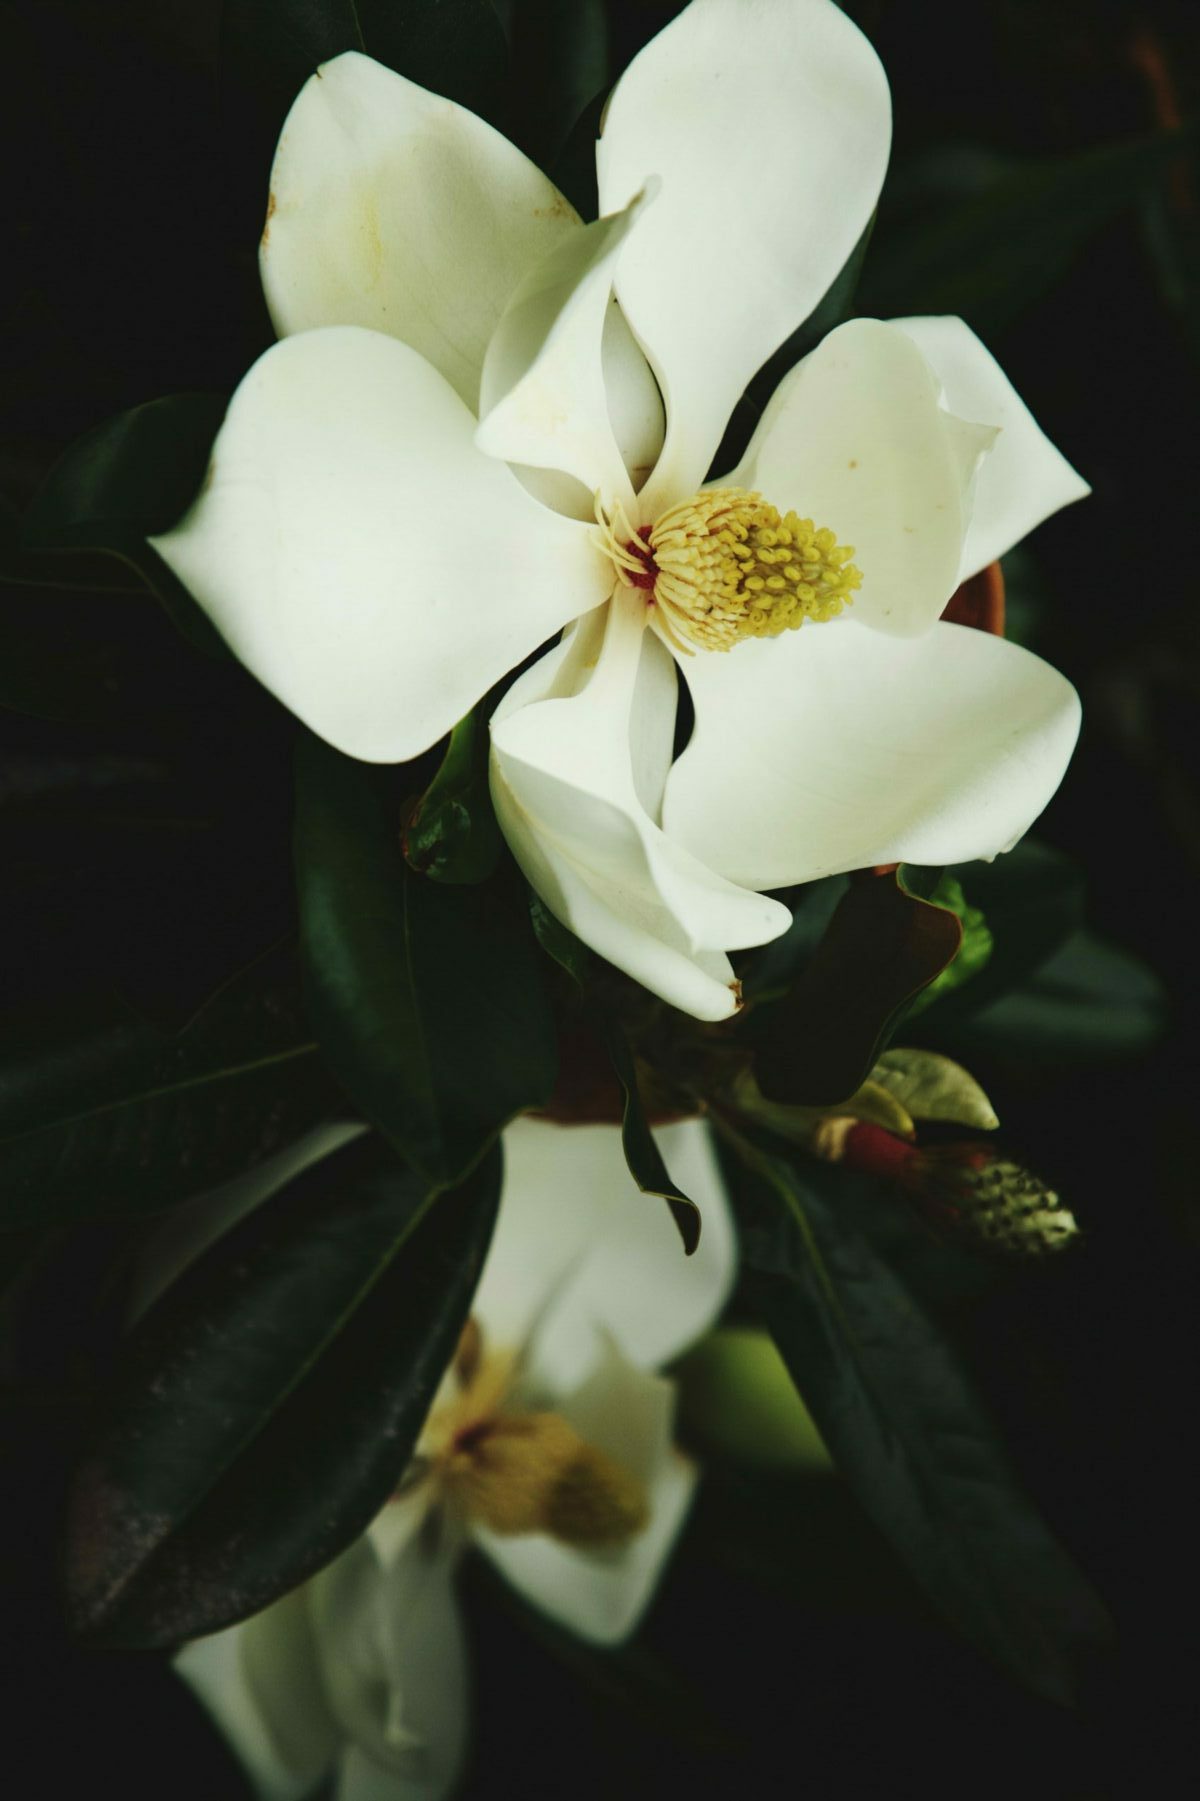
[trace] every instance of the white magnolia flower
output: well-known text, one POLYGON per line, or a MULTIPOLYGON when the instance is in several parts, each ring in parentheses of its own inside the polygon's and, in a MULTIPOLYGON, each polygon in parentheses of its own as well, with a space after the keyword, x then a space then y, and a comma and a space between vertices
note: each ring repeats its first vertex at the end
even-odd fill
POLYGON ((695 1255, 684 1259, 668 1209, 633 1187, 615 1125, 564 1127, 525 1119, 504 1133, 505 1177, 498 1223, 466 1332, 418 1444, 409 1476, 366 1534, 322 1573, 246 1623, 185 1646, 176 1663, 229 1738, 264 1801, 297 1801, 336 1768, 336 1801, 435 1801, 453 1786, 466 1745, 467 1676, 453 1581, 458 1556, 473 1541, 530 1603, 587 1640, 610 1645, 628 1636, 641 1618, 683 1522, 696 1478, 695 1466, 672 1445, 674 1383, 651 1373, 701 1335, 716 1319, 733 1281, 735 1254, 732 1220, 705 1126, 694 1120, 660 1129, 661 1149, 704 1211, 704 1233, 695 1255))
POLYGON ((482 120, 354 53, 323 65, 297 98, 280 139, 260 266, 279 337, 234 394, 203 495, 158 547, 251 670, 325 740, 364 760, 403 760, 429 748, 506 673, 570 628, 513 686, 492 721, 494 803, 509 845, 549 908, 586 942, 659 995, 703 1019, 725 1018, 738 1004, 728 951, 772 940, 790 917, 765 891, 864 865, 990 858, 1020 837, 1058 786, 1078 730, 1077 697, 1060 675, 1017 646, 938 620, 954 588, 1057 508, 1087 492, 965 323, 953 317, 848 322, 781 381, 740 464, 701 489, 731 410, 751 377, 817 304, 853 249, 878 199, 891 138, 888 85, 871 46, 830 0, 695 0, 634 60, 612 93, 597 150, 601 219, 586 227, 542 173, 482 120), (692 741, 672 759, 679 674, 696 709, 692 741))

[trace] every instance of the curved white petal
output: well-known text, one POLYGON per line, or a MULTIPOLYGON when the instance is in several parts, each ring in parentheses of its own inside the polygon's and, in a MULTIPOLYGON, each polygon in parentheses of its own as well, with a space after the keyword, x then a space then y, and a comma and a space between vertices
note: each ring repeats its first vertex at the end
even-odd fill
POLYGON ((645 634, 644 606, 635 592, 619 589, 610 604, 603 645, 580 693, 545 699, 570 653, 560 649, 525 673, 492 719, 492 793, 500 826, 526 876, 552 912, 593 948, 668 1002, 703 1019, 728 1018, 738 1004, 726 950, 767 942, 785 929, 790 915, 778 904, 740 890, 713 873, 662 833, 642 809, 635 787, 631 759, 631 714, 645 634))
POLYGON ((427 91, 356 51, 326 62, 305 85, 289 113, 277 149, 259 264, 268 305, 279 336, 331 325, 358 325, 395 336, 423 353, 474 411, 486 345, 515 287, 531 265, 578 226, 578 215, 550 181, 510 142, 467 109, 427 91))
POLYGON ((534 1606, 577 1635, 597 1644, 612 1645, 625 1640, 636 1628, 649 1605, 667 1559, 683 1525, 697 1478, 694 1465, 671 1447, 675 1384, 646 1374, 610 1350, 590 1381, 562 1404, 562 1411, 583 1436, 643 1479, 649 1505, 649 1523, 624 1546, 604 1551, 584 1551, 539 1534, 505 1537, 476 1528, 476 1539, 509 1582, 534 1606))
POLYGON ((953 316, 921 316, 893 321, 915 342, 942 384, 946 406, 960 417, 1000 428, 1000 435, 980 468, 959 574, 963 581, 1009 550, 1052 513, 1090 494, 1090 487, 1046 436, 992 355, 963 319, 953 316))
POLYGON ((603 369, 602 350, 616 263, 650 196, 643 190, 619 213, 596 221, 558 243, 526 275, 514 293, 487 347, 480 390, 480 419, 475 442, 487 454, 508 462, 566 471, 607 501, 632 505, 632 491, 614 436, 603 369))
POLYGON ((627 1169, 618 1125, 565 1126, 526 1118, 516 1121, 504 1133, 505 1177, 499 1219, 473 1307, 489 1343, 526 1347, 526 1371, 538 1394, 553 1398, 584 1379, 596 1360, 601 1340, 614 1342, 626 1358, 648 1370, 670 1359, 703 1333, 718 1316, 733 1283, 736 1260, 732 1215, 706 1127, 695 1119, 655 1129, 668 1172, 700 1209, 702 1228, 697 1251, 686 1257, 666 1204, 638 1189, 627 1169))
POLYGON ((772 889, 833 873, 900 861, 937 865, 993 856, 1011 847, 1041 812, 1060 783, 1079 732, 1079 702, 1071 685, 1054 669, 1018 646, 981 632, 941 622, 921 639, 896 640, 843 619, 772 640, 754 640, 723 656, 698 656, 689 670, 697 721, 692 740, 669 777, 663 813, 668 833, 734 881, 772 889))
POLYGON ((752 374, 816 305, 847 259, 870 216, 882 183, 890 140, 890 105, 886 79, 870 44, 830 0, 695 0, 634 59, 611 95, 597 153, 601 212, 623 207, 652 173, 662 176, 663 192, 645 229, 630 244, 617 275, 617 294, 666 397, 668 432, 662 462, 648 485, 651 514, 699 486, 735 402, 752 374))
POLYGON ((461 1766, 467 1738, 467 1670, 462 1628, 453 1586, 454 1557, 417 1539, 388 1566, 381 1563, 369 1538, 363 1537, 309 1584, 313 1629, 329 1705, 347 1744, 338 1794, 359 1801, 438 1801, 450 1791, 461 1766))
POLYGON ((217 438, 206 487, 180 524, 153 544, 209 614, 241 661, 317 734, 347 753, 371 761, 402 761, 434 743, 491 685, 576 614, 598 604, 611 576, 585 525, 550 512, 526 492, 508 469, 481 454, 473 444, 474 418, 438 372, 412 349, 378 333, 345 326, 284 339, 264 355, 241 383, 217 438))
POLYGON ((665 430, 665 413, 659 387, 614 295, 610 301, 603 334, 603 367, 610 419, 621 455, 635 493, 643 487, 661 453, 665 430))
POLYGON ((995 432, 957 419, 942 407, 938 380, 912 339, 896 325, 855 319, 836 329, 783 379, 764 412, 741 464, 721 483, 759 490, 780 510, 792 509, 835 531, 841 544, 851 545, 864 582, 852 601, 854 619, 899 636, 924 632, 935 622, 957 585, 976 469, 995 432))
POLYGON ((239 1759, 260 1801, 301 1801, 335 1762, 342 1739, 326 1702, 304 1588, 290 1593, 249 1621, 185 1645, 174 1659, 174 1666, 206 1708, 239 1759))

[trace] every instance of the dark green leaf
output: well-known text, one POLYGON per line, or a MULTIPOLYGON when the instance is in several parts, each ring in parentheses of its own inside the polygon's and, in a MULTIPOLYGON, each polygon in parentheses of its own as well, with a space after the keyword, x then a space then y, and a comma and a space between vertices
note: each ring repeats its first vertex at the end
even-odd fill
POLYGON ((590 961, 590 950, 552 914, 534 890, 529 888, 530 917, 536 937, 542 949, 570 976, 577 987, 582 990, 586 980, 590 961))
MULTIPOLYGON (((1068 156, 982 170, 978 191, 968 198, 942 199, 940 170, 933 170, 934 199, 926 208, 884 206, 862 285, 862 311, 880 317, 910 314, 961 314, 986 337, 1001 330, 1056 284, 1088 240, 1122 210, 1150 192, 1191 136, 1191 131, 1135 139, 1068 156)), ((954 160, 941 149, 937 161, 943 167, 954 160)))
POLYGON ((161 1646, 223 1627, 260 1609, 330 1560, 365 1528, 396 1486, 462 1329, 492 1230, 500 1190, 500 1155, 496 1151, 465 1187, 430 1202, 428 1189, 379 1139, 357 1139, 301 1176, 197 1260, 134 1330, 92 1443, 77 1473, 68 1517, 66 1594, 76 1630, 115 1643, 161 1646))
POLYGON ((1138 1057, 1151 1048, 1165 1030, 1168 1019, 1168 1001, 1159 978, 1138 959, 1084 930, 1074 933, 1022 986, 1001 996, 956 1028, 954 1044, 967 1043, 1024 1071, 1085 1067, 1138 1057))
POLYGON ((498 108, 507 59, 505 36, 490 0, 227 0, 222 12, 221 87, 233 168, 254 208, 246 217, 247 231, 260 229, 266 210, 270 166, 283 121, 300 90, 321 64, 346 51, 361 51, 419 84, 494 119, 498 108))
POLYGON ((1062 1704, 1077 1696, 1085 1659, 1108 1647, 1112 1630, 1104 1609, 1020 1489, 954 1353, 897 1279, 839 1212, 782 1160, 737 1136, 734 1147, 752 1174, 744 1197, 752 1224, 742 1237, 747 1262, 758 1271, 757 1289, 767 1322, 833 1456, 862 1505, 950 1622, 1033 1689, 1062 1704))
POLYGON ((643 1192, 666 1199, 688 1255, 696 1249, 700 1239, 701 1217, 698 1207, 671 1179, 649 1126, 639 1089, 634 1058, 625 1034, 615 1020, 605 1019, 598 1023, 624 1096, 622 1143, 627 1165, 634 1180, 643 1192))
POLYGON ((600 120, 609 94, 607 89, 595 94, 583 108, 571 129, 550 173, 556 185, 584 220, 595 220, 599 209, 597 177, 595 156, 600 120))
POLYGON ((952 960, 961 944, 962 926, 954 914, 919 897, 898 874, 862 874, 853 878, 841 898, 816 949, 786 996, 750 1015, 748 1037, 755 1044, 758 1085, 769 1099, 807 1105, 831 1105, 849 1097, 866 1078, 907 1002, 952 960))
POLYGON ((111 553, 135 569, 165 606, 176 624, 198 647, 221 658, 229 655, 218 633, 145 538, 174 526, 203 485, 212 444, 228 403, 222 397, 205 394, 180 394, 149 402, 114 417, 79 439, 53 468, 32 503, 23 527, 26 549, 46 551, 84 549, 111 553))
POLYGON ((543 168, 548 168, 562 149, 582 108, 609 82, 608 26, 603 0, 517 0, 512 9, 513 77, 514 140, 543 168))
POLYGON ((298 751, 296 845, 302 940, 312 1015, 324 1053, 355 1101, 433 1186, 454 1185, 470 1169, 499 1130, 519 1111, 548 1101, 557 1069, 553 1021, 522 887, 506 862, 490 882, 468 887, 437 886, 412 872, 402 854, 395 778, 391 771, 352 761, 305 733, 298 751))
POLYGON ((958 866, 955 872, 968 886, 972 901, 984 915, 993 940, 990 957, 968 983, 940 991, 929 1004, 927 1019, 923 1016, 918 1032, 939 1032, 1022 983, 1081 924, 1085 886, 1082 873, 1063 853, 1028 837, 989 864, 980 862, 958 866))
POLYGON ((283 954, 265 960, 221 990, 177 1039, 134 1017, 98 1016, 66 1034, 9 1028, 0 1071, 0 1228, 7 1230, 93 1218, 130 1216, 171 1206, 253 1166, 322 1119, 337 1103, 299 1005, 298 985, 283 954))
POLYGON ((948 907, 961 922, 963 934, 962 943, 956 958, 909 1004, 907 1016, 909 1020, 941 995, 947 995, 978 975, 990 960, 994 941, 983 911, 970 904, 958 879, 946 871, 929 897, 935 904, 948 907))
POLYGON ((404 856, 415 871, 434 880, 453 884, 482 882, 495 871, 503 845, 489 793, 488 770, 490 703, 484 700, 454 727, 441 765, 410 820, 403 839, 404 856))

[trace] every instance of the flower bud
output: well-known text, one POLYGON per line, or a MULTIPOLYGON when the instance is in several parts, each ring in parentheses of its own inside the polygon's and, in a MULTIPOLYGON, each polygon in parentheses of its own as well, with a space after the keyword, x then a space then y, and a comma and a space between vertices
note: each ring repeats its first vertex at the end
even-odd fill
POLYGON ((1005 1256, 1037 1257, 1063 1248, 1079 1234, 1073 1215, 1041 1179, 980 1141, 970 1141, 931 1146, 916 1146, 874 1125, 840 1116, 825 1119, 814 1135, 813 1149, 821 1158, 898 1182, 930 1225, 978 1250, 1005 1256))

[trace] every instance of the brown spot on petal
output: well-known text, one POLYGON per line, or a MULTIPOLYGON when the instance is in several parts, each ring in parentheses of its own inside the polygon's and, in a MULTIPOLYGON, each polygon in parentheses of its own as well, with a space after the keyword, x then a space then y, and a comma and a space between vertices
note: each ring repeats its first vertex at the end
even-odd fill
POLYGON ((277 199, 273 189, 269 194, 264 224, 260 242, 260 248, 266 248, 269 238, 270 222, 277 208, 277 199))

